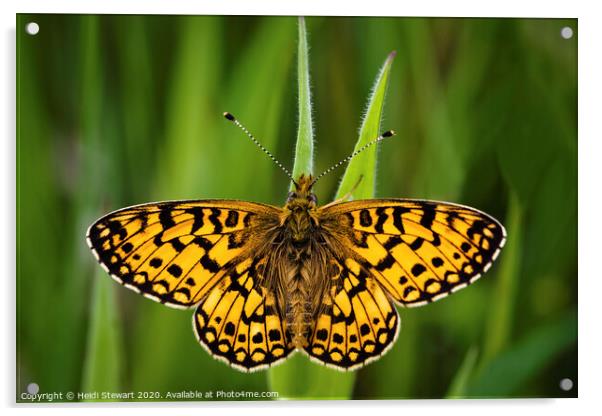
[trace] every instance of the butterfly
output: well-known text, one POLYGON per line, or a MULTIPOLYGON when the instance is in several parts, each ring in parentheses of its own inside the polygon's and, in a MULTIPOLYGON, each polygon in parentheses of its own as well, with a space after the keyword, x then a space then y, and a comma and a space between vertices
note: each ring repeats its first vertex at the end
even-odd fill
MULTIPOLYGON (((436 301, 469 285, 486 272, 498 255, 506 239, 504 227, 494 218, 473 208, 445 202, 405 199, 379 199, 338 201, 319 207, 312 189, 318 177, 303 175, 296 179, 283 207, 236 200, 198 200, 151 203, 120 209, 97 220, 88 230, 87 242, 101 266, 119 283, 151 299, 176 308, 194 308, 193 327, 198 341, 211 355, 242 371, 255 371, 282 361, 298 350, 326 365, 343 370, 356 369, 380 357, 393 345, 399 330, 399 316, 395 306, 416 307, 436 301)), ((230 113, 225 117, 239 125, 230 113)), ((387 131, 378 141, 393 134, 387 131)), ((260 146, 243 127, 248 136, 260 146)))

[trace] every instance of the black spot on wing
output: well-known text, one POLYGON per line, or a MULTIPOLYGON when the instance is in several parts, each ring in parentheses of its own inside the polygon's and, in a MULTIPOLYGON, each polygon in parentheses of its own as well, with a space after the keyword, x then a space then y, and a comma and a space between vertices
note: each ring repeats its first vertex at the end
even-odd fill
POLYGON ((394 257, 391 254, 387 253, 387 254, 383 259, 379 261, 379 263, 375 266, 378 271, 383 271, 390 268, 394 265, 396 261, 394 257))
POLYGON ((113 220, 107 222, 107 226, 112 234, 114 235, 118 235, 121 240, 125 239, 127 236, 127 231, 122 225, 119 221, 113 220))
POLYGON ((169 241, 176 252, 179 253, 183 251, 186 246, 181 242, 179 238, 175 238, 169 241))
POLYGON ((159 219, 161 226, 165 229, 171 228, 171 227, 175 226, 175 222, 172 217, 172 207, 169 205, 162 208, 159 215, 159 219))
POLYGON ((395 227, 396 227, 400 234, 404 234, 405 232, 403 224, 402 215, 403 214, 410 211, 408 208, 399 206, 395 206, 393 212, 393 223, 395 227))
POLYGON ((467 234, 470 239, 474 240, 475 234, 477 234, 482 235, 483 233, 484 228, 485 230, 487 224, 484 221, 480 220, 476 220, 472 224, 467 231, 467 234))
POLYGON ((205 251, 209 251, 213 246, 213 243, 209 240, 200 236, 196 236, 192 242, 192 244, 195 244, 201 248, 205 251))
POLYGON ((321 329, 316 332, 316 339, 323 341, 327 340, 328 336, 328 331, 325 329, 321 329))
POLYGON ((186 212, 193 215, 194 219, 193 224, 191 231, 191 234, 193 234, 197 231, 203 227, 204 223, 203 216, 204 216, 203 212, 203 208, 198 207, 187 208, 186 212))
POLYGON ((220 210, 215 208, 211 208, 211 213, 208 218, 211 223, 214 227, 213 235, 214 234, 221 234, 223 230, 223 227, 219 219, 221 212, 220 210))
POLYGON ((231 322, 227 322, 224 329, 224 333, 229 336, 230 336, 234 335, 235 331, 235 325, 231 322))
POLYGON ((403 241, 399 236, 393 235, 392 237, 391 235, 387 241, 383 243, 383 247, 388 251, 392 250, 394 248, 398 245, 402 243, 403 241))
POLYGON ((424 212, 420 222, 421 225, 426 228, 430 230, 434 221, 436 213, 434 206, 431 204, 426 204, 422 207, 424 212))
POLYGON ((271 329, 268 334, 268 336, 269 340, 273 342, 276 341, 280 341, 281 339, 281 335, 280 331, 275 329, 271 329))
POLYGON ((376 209, 377 221, 374 227, 376 232, 379 233, 383 233, 384 231, 384 227, 383 229, 384 224, 386 221, 388 216, 385 212, 385 208, 383 207, 379 207, 376 209))
POLYGON ((238 224, 239 214, 237 211, 233 210, 229 210, 228 213, 225 223, 226 226, 230 227, 234 227, 238 224))
POLYGON ((200 262, 203 267, 207 270, 213 273, 215 273, 219 271, 220 267, 218 263, 214 260, 210 258, 207 254, 206 254, 201 257, 200 262))
POLYGON ((360 221, 360 225, 364 227, 368 227, 373 224, 372 223, 372 217, 367 209, 362 209, 360 212, 359 217, 360 221))
POLYGON ((171 274, 173 276, 177 278, 181 277, 182 271, 181 267, 176 264, 172 264, 167 268, 167 272, 171 274))
POLYGON ((435 267, 439 267, 443 265, 444 263, 443 259, 439 257, 434 257, 432 260, 432 265, 435 267))
POLYGON ((411 269, 412 274, 416 277, 420 276, 422 273, 426 271, 426 269, 423 264, 417 263, 411 269))
POLYGON ((152 259, 151 259, 149 263, 150 266, 154 268, 159 268, 162 264, 163 262, 161 258, 156 257, 152 259))

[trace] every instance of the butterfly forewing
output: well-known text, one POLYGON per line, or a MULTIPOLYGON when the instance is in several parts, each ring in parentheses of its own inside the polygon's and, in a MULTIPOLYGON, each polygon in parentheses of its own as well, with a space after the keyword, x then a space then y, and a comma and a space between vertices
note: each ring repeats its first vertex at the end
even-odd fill
POLYGON ((497 256, 505 241, 505 230, 496 220, 486 214, 468 207, 447 203, 431 201, 393 199, 381 200, 353 201, 325 207, 323 215, 326 228, 330 227, 351 251, 361 265, 373 276, 392 298, 405 306, 419 306, 439 299, 470 284, 488 269, 497 256), (330 224, 339 224, 335 230, 330 224))
POLYGON ((114 212, 98 220, 88 230, 87 241, 101 265, 120 283, 150 298, 175 307, 190 307, 199 302, 220 279, 223 272, 241 256, 248 256, 256 241, 253 231, 263 223, 270 220, 277 221, 279 209, 270 206, 239 201, 181 201, 139 205, 114 212))

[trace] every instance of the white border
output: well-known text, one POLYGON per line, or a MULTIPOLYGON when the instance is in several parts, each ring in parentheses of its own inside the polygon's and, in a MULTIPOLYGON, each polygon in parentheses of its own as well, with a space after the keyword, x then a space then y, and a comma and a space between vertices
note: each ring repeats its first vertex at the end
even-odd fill
POLYGON ((2 405, 7 408, 6 414, 29 414, 41 411, 54 415, 81 414, 83 407, 90 415, 105 415, 126 407, 128 414, 163 415, 169 409, 202 411, 223 414, 281 414, 305 415, 318 409, 347 415, 372 413, 371 407, 379 407, 381 412, 459 415, 506 415, 510 412, 539 411, 547 415, 592 414, 594 409, 600 409, 598 388, 602 371, 600 364, 601 339, 599 322, 602 287, 602 278, 599 265, 602 228, 599 212, 602 206, 599 181, 602 132, 600 121, 600 89, 602 31, 601 16, 594 1, 561 1, 527 2, 523 0, 509 0, 497 3, 465 0, 445 1, 396 2, 388 0, 373 0, 366 2, 307 0, 231 0, 224 2, 207 2, 184 0, 147 0, 143 2, 120 0, 91 1, 71 0, 22 0, 17 3, 2 2, 0 18, 3 23, 1 78, 2 90, 0 121, 4 135, 0 143, 2 174, 1 189, 4 199, 1 205, 0 226, 3 232, 0 262, 4 267, 3 284, 2 354, 4 373, 1 378, 2 405), (15 286, 14 281, 15 263, 15 17, 16 12, 79 13, 215 14, 358 15, 423 16, 466 16, 579 17, 579 28, 575 31, 579 44, 579 178, 579 396, 579 400, 517 400, 340 402, 252 403, 167 403, 83 405, 15 406, 15 286))
POLYGON ((244 15, 267 15, 265 14, 336 16, 431 16, 486 17, 576 17, 581 7, 577 6, 578 1, 567 1, 549 0, 544 3, 538 2, 527 2, 523 0, 507 0, 500 4, 491 5, 485 2, 461 0, 457 1, 445 1, 395 2, 388 0, 372 0, 368 2, 353 1, 293 0, 284 1, 278 0, 241 0, 193 2, 186 0, 145 0, 143 5, 136 1, 112 0, 97 1, 63 0, 44 1, 34 0, 21 0, 17 8, 20 12, 77 13, 172 14, 221 14, 244 15))

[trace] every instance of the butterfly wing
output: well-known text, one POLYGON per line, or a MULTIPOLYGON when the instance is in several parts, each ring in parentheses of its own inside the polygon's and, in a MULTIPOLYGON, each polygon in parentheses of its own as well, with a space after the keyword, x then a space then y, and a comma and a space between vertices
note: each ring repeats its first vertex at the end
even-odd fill
POLYGON ((393 299, 405 306, 419 306, 442 298, 470 284, 487 271, 503 246, 506 236, 503 226, 491 216, 472 208, 449 203, 417 200, 392 199, 388 200, 365 200, 346 202, 325 207, 320 214, 322 227, 343 242, 344 246, 350 248, 352 257, 370 273, 393 299))
POLYGON ((224 272, 219 282, 199 305, 194 315, 193 324, 198 341, 214 356, 243 371, 255 371, 284 359, 295 349, 286 342, 283 314, 279 309, 273 293, 260 283, 265 281, 263 273, 267 265, 266 257, 248 258, 224 272))
POLYGON ((331 284, 328 295, 322 298, 323 303, 310 334, 305 351, 312 358, 329 366, 339 369, 350 370, 366 364, 382 355, 393 345, 398 333, 399 319, 396 309, 374 277, 370 276, 366 270, 356 261, 350 258, 345 259, 339 258, 333 252, 329 276, 331 284))
POLYGON ((109 214, 95 222, 88 230, 87 242, 100 264, 114 279, 127 287, 152 299, 171 306, 184 308, 193 306, 203 299, 222 277, 223 273, 247 253, 251 253, 257 242, 256 235, 260 235, 265 227, 278 220, 279 209, 271 206, 240 201, 220 200, 151 203, 122 209, 109 214))

